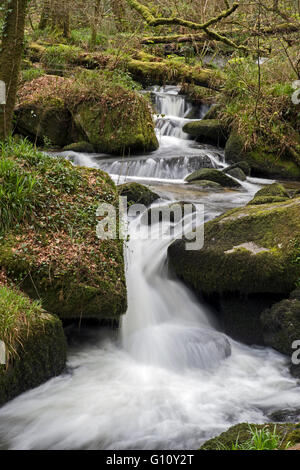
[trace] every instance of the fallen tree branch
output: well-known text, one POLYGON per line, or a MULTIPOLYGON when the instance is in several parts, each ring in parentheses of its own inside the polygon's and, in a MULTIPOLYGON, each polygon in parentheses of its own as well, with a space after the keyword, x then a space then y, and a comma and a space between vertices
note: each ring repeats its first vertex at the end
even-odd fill
POLYGON ((227 37, 220 34, 214 30, 209 29, 209 27, 218 23, 223 19, 227 18, 235 12, 239 6, 239 4, 235 2, 230 8, 222 12, 216 17, 212 18, 204 23, 197 23, 187 20, 176 17, 164 18, 166 17, 158 18, 154 17, 149 8, 143 5, 137 0, 127 0, 128 4, 140 14, 149 26, 172 25, 179 25, 191 29, 204 31, 207 36, 212 39, 217 41, 222 42, 236 49, 239 49, 245 52, 249 51, 247 47, 243 45, 239 45, 235 44, 232 40, 227 37))
MULTIPOLYGON (((145 45, 159 44, 180 43, 185 43, 196 42, 203 43, 210 39, 209 35, 205 33, 200 34, 182 34, 163 36, 152 36, 142 39, 141 43, 145 45)), ((271 35, 279 33, 287 33, 298 32, 300 29, 300 25, 288 23, 283 23, 273 27, 262 28, 260 32, 256 30, 243 31, 236 29, 229 32, 223 31, 219 34, 223 37, 229 38, 234 36, 246 34, 253 37, 260 35, 271 35)))

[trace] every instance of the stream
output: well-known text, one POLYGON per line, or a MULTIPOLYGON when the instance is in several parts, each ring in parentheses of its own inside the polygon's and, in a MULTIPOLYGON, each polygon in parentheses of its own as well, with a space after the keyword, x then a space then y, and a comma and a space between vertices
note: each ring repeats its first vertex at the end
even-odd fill
MULTIPOLYGON (((240 422, 264 423, 268 421, 271 413, 279 410, 300 408, 300 391, 296 380, 290 376, 286 358, 271 349, 260 347, 248 347, 228 337, 221 331, 214 313, 168 271, 167 250, 170 240, 151 240, 133 239, 137 230, 142 230, 140 216, 130 221, 129 232, 132 236, 126 246, 126 271, 129 306, 119 331, 91 328, 82 329, 69 348, 67 372, 16 398, 0 409, 0 449, 197 449, 206 440, 240 422)), ((223 150, 212 146, 195 143, 181 130, 192 108, 176 87, 153 88, 152 92, 158 114, 156 127, 160 148, 151 154, 129 158, 108 158, 104 155, 91 155, 69 152, 64 155, 78 165, 100 168, 110 173, 117 184, 127 181, 137 181, 148 185, 161 195, 162 202, 183 201, 205 204, 205 221, 210 220, 231 208, 245 205, 261 186, 272 181, 250 178, 242 183, 242 190, 236 191, 206 192, 184 183, 184 176, 201 167, 226 167, 223 150)), ((198 109, 200 119, 207 109, 198 109)))

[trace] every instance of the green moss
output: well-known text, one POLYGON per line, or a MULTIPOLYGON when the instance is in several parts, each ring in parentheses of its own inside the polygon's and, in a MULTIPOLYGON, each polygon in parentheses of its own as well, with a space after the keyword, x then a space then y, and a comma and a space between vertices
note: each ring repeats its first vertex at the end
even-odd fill
POLYGON ((240 187, 240 184, 232 178, 228 176, 223 172, 219 170, 213 169, 200 169, 202 170, 197 170, 190 175, 189 175, 184 179, 190 183, 197 181, 203 180, 210 181, 217 183, 224 187, 235 188, 240 187))
POLYGON ((264 330, 264 340, 267 345, 286 355, 291 356, 292 351, 292 343, 300 338, 300 300, 294 298, 290 298, 275 304, 269 309, 263 312, 261 319, 264 330))
POLYGON ((21 168, 25 176, 35 174, 37 188, 33 203, 27 209, 30 215, 6 231, 0 239, 0 268, 4 268, 9 279, 18 283, 23 291, 33 298, 40 298, 45 309, 62 317, 71 317, 117 318, 125 312, 127 303, 122 240, 99 240, 96 235, 96 227, 97 223, 96 210, 100 202, 109 202, 117 208, 118 194, 115 185, 107 174, 99 170, 75 167, 71 163, 60 158, 54 158, 35 151, 28 143, 21 141, 17 144, 12 142, 3 148, 3 154, 9 154, 16 167, 21 168))
POLYGON ((279 157, 276 151, 272 152, 268 147, 259 143, 254 150, 245 148, 245 142, 243 138, 232 131, 225 147, 225 158, 228 163, 233 162, 244 161, 248 163, 252 170, 252 174, 255 176, 263 176, 271 178, 291 179, 296 180, 300 178, 300 167, 292 160, 284 156, 279 157))
POLYGON ((284 448, 287 446, 294 446, 300 443, 300 424, 297 424, 294 429, 287 433, 287 434, 282 444, 282 448, 284 448))
POLYGON ((190 184, 195 185, 199 187, 201 187, 205 189, 216 189, 214 190, 222 189, 222 188, 221 184, 218 183, 213 181, 205 180, 194 180, 189 183, 190 184))
POLYGON ((247 205, 257 205, 270 203, 283 202, 289 198, 289 194, 285 188, 280 183, 275 183, 266 186, 260 190, 256 193, 254 198, 247 205))
POLYGON ((0 291, 0 338, 5 341, 7 356, 7 364, 0 366, 0 405, 29 389, 37 386, 63 371, 66 360, 66 341, 61 323, 58 318, 43 311, 39 303, 30 301, 26 296, 13 287, 1 286, 0 291))
POLYGON ((78 142, 68 145, 63 148, 64 151, 70 151, 88 153, 92 153, 95 151, 93 146, 89 143, 84 141, 80 142, 78 142))
POLYGON ((120 196, 127 197, 127 202, 129 206, 132 204, 143 204, 147 206, 151 205, 155 200, 159 199, 159 195, 155 193, 145 186, 137 183, 126 183, 118 187, 118 192, 120 196))
POLYGON ((251 430, 250 428, 258 430, 267 429, 273 433, 274 432, 284 441, 281 448, 287 447, 288 437, 295 426, 295 425, 289 423, 281 424, 267 423, 269 424, 257 424, 241 423, 231 427, 226 431, 222 433, 218 436, 211 439, 207 441, 201 446, 200 450, 230 450, 234 449, 238 443, 241 448, 251 437, 251 430))
POLYGON ((60 147, 68 146, 73 143, 85 141, 92 145, 96 151, 105 153, 123 155, 153 151, 158 148, 158 142, 155 134, 151 108, 147 99, 134 91, 126 88, 124 83, 128 84, 128 80, 123 77, 120 85, 116 80, 115 75, 103 73, 86 72, 71 79, 53 76, 45 76, 24 85, 19 91, 20 104, 16 112, 18 132, 42 143, 45 138, 55 146, 60 147))
POLYGON ((250 205, 257 205, 274 203, 279 202, 283 202, 287 199, 286 197, 274 196, 258 196, 256 197, 247 204, 250 205))
POLYGON ((213 143, 219 146, 224 146, 227 139, 227 134, 226 129, 222 126, 218 120, 212 119, 207 120, 199 120, 190 122, 184 125, 183 131, 190 135, 194 137, 201 142, 208 142, 213 143))
POLYGON ((184 241, 176 241, 169 249, 170 259, 177 272, 193 285, 199 291, 203 291, 207 293, 220 292, 238 292, 246 294, 263 292, 267 293, 282 293, 291 292, 300 274, 300 267, 292 261, 297 249, 291 242, 292 238, 300 238, 300 198, 288 202, 259 207, 249 206, 245 208, 232 210, 205 225, 205 244, 202 250, 189 252, 184 250, 184 241), (250 245, 249 249, 242 246, 244 243, 254 243, 258 250, 254 254, 250 245))
POLYGON ((263 344, 262 327, 259 314, 280 298, 288 295, 294 288, 300 277, 300 264, 296 261, 299 256, 299 249, 296 241, 300 239, 300 197, 284 202, 259 206, 248 206, 230 211, 205 225, 204 247, 200 250, 185 251, 185 240, 177 240, 169 248, 168 252, 170 263, 177 275, 214 305, 219 312, 226 332, 235 338, 248 344, 263 344))
POLYGON ((124 95, 120 98, 122 106, 118 102, 112 106, 103 104, 99 105, 85 104, 79 106, 74 115, 74 119, 77 126, 83 129, 89 141, 97 151, 101 152, 121 155, 128 154, 141 153, 154 150, 158 148, 158 142, 154 131, 154 127, 151 113, 147 102, 142 98, 124 91, 124 95))
POLYGON ((159 62, 149 62, 141 60, 130 59, 127 64, 127 68, 136 81, 140 82, 144 85, 163 84, 177 84, 181 82, 192 83, 196 85, 205 87, 210 86, 210 82, 214 82, 216 88, 223 80, 222 73, 199 67, 189 66, 173 60, 166 60, 159 62))

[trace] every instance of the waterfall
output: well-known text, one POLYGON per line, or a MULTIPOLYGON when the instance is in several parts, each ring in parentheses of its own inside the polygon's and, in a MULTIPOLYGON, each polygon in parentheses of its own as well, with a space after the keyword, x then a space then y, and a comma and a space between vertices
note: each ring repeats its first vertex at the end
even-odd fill
MULTIPOLYGON (((115 332, 93 329, 81 331, 77 340, 69 349, 66 373, 18 397, 0 409, 0 449, 104 449, 109 450, 158 449, 198 449, 202 442, 222 432, 232 425, 242 422, 265 423, 272 411, 300 408, 299 388, 296 380, 289 375, 286 358, 271 349, 245 346, 226 336, 220 329, 213 312, 186 287, 168 272, 167 249, 171 239, 145 240, 134 236, 139 230, 144 231, 140 216, 129 221, 129 240, 126 244, 126 273, 128 293, 128 310, 123 319, 118 338, 115 332)), ((183 185, 177 184, 190 172, 204 165, 218 167, 224 166, 224 153, 213 147, 196 144, 179 133, 189 106, 175 87, 153 90, 158 112, 165 111, 164 124, 156 123, 161 147, 150 155, 122 159, 68 152, 62 154, 76 164, 105 169, 117 180, 122 174, 124 179, 155 178, 172 181, 175 195, 172 200, 182 201, 185 194, 183 185), (168 125, 178 126, 173 136, 168 125)), ((247 180, 243 192, 195 193, 194 201, 205 205, 205 220, 211 220, 228 209, 246 204, 264 180, 247 180)), ((168 185, 160 185, 161 192, 167 205, 168 185)))
MULTIPOLYGON (((107 158, 107 155, 94 155, 82 154, 69 151, 61 154, 77 165, 99 168, 107 172, 118 182, 135 179, 166 181, 166 180, 181 181, 189 174, 198 169, 224 167, 224 152, 210 145, 195 143, 182 129, 185 123, 192 121, 186 117, 193 108, 184 95, 180 95, 180 88, 172 86, 152 87, 151 92, 157 114, 154 118, 156 125, 156 132, 159 143, 159 149, 153 152, 148 156, 143 155, 131 157, 113 157, 107 158)), ((197 111, 200 119, 207 111, 209 106, 203 106, 197 111)))

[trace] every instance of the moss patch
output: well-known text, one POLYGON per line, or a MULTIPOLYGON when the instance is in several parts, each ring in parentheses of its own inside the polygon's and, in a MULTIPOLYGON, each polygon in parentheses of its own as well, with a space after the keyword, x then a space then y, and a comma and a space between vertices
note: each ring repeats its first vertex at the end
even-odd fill
POLYGON ((50 75, 44 76, 25 84, 19 91, 19 104, 16 111, 17 115, 17 128, 23 134, 42 143, 45 137, 53 144, 59 147, 82 141, 88 141, 96 151, 113 154, 141 153, 154 150, 159 146, 154 130, 151 108, 147 100, 136 92, 118 84, 106 74, 86 71, 75 78, 69 79, 50 75))
POLYGON ((3 285, 3 276, 0 282, 0 337, 6 345, 6 365, 0 365, 0 405, 29 389, 39 385, 52 377, 60 374, 64 370, 66 359, 66 341, 60 320, 55 316, 46 313, 38 302, 33 302, 13 286, 3 285))
POLYGON ((237 443, 241 445, 245 444, 249 440, 251 436, 250 427, 259 430, 265 428, 272 432, 276 432, 281 439, 281 444, 280 448, 285 448, 289 441, 288 437, 292 435, 292 433, 296 426, 292 424, 288 423, 284 424, 276 424, 272 423, 264 424, 258 424, 240 423, 230 428, 216 437, 207 441, 201 446, 200 450, 231 450, 235 447, 237 443))
POLYGON ((224 146, 226 142, 227 138, 227 133, 225 128, 221 124, 218 120, 212 119, 207 119, 203 120, 198 120, 190 122, 184 125, 183 131, 192 136, 196 138, 197 141, 201 142, 205 142, 212 143, 218 146, 224 146))
POLYGON ((75 167, 63 159, 50 157, 33 150, 30 144, 22 142, 9 144, 2 150, 2 160, 13 161, 15 166, 26 176, 34 176, 36 183, 34 190, 33 201, 30 205, 24 206, 24 217, 19 218, 18 224, 0 233, 0 267, 4 268, 9 279, 18 282, 21 288, 33 298, 41 298, 43 308, 64 318, 69 317, 73 318, 90 317, 102 319, 117 318, 126 311, 126 287, 124 269, 122 240, 99 240, 96 235, 96 227, 97 223, 96 210, 100 202, 112 203, 117 209, 118 201, 118 194, 114 184, 107 174, 99 170, 75 167))
POLYGON ((190 175, 189 175, 184 179, 188 182, 191 183, 195 181, 202 181, 200 180, 211 181, 217 183, 224 187, 235 188, 241 187, 239 183, 229 176, 228 176, 223 172, 219 170, 211 169, 200 169, 202 170, 197 170, 190 175))
POLYGON ((140 184, 136 183, 126 183, 118 187, 118 192, 120 196, 127 197, 127 201, 128 205, 137 204, 143 204, 147 206, 151 205, 155 200, 159 199, 160 196, 152 191, 148 188, 140 184))

